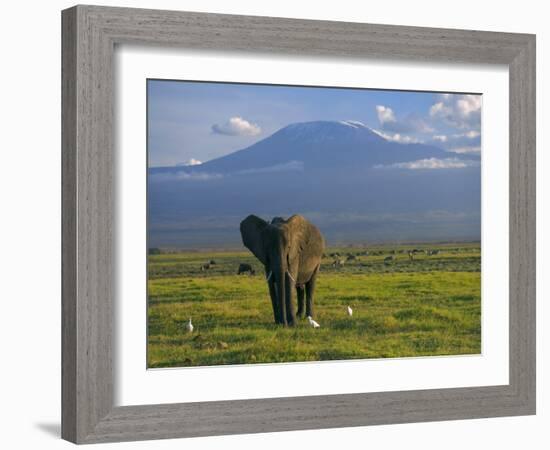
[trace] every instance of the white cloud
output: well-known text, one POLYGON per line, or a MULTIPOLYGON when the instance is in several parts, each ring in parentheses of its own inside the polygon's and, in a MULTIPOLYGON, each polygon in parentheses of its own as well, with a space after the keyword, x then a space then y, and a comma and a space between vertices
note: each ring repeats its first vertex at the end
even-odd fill
POLYGON ((396 122, 396 119, 393 111, 391 108, 381 105, 377 105, 376 108, 377 113, 379 122, 383 124, 390 122, 396 122))
POLYGON ((440 147, 449 152, 462 153, 480 153, 481 147, 481 133, 475 130, 471 130, 466 132, 447 135, 432 135, 432 144, 440 147))
POLYGON ((416 114, 410 114, 403 118, 397 119, 393 110, 389 107, 382 105, 377 105, 376 108, 377 116, 381 127, 384 131, 401 134, 406 133, 431 133, 435 131, 423 118, 416 114))
POLYGON ((304 171, 304 165, 303 161, 292 160, 286 163, 276 164, 276 165, 258 168, 252 169, 246 169, 236 172, 236 174, 245 174, 268 173, 286 171, 304 171))
POLYGON ((399 169, 418 170, 450 169, 458 169, 480 165, 478 161, 468 160, 461 160, 457 158, 447 158, 443 159, 433 158, 424 159, 408 162, 396 163, 389 165, 378 165, 374 168, 380 169, 395 168, 399 169))
POLYGON ((447 124, 459 129, 470 128, 480 129, 482 99, 480 95, 464 94, 466 95, 452 94, 443 94, 438 96, 439 101, 435 103, 430 107, 429 114, 432 119, 439 119, 443 121, 447 124))
POLYGON ((288 171, 298 171, 302 172, 304 169, 304 165, 303 161, 292 160, 285 163, 277 164, 271 166, 249 169, 245 169, 226 174, 201 172, 188 172, 184 171, 157 173, 155 173, 149 177, 152 182, 194 181, 207 181, 219 179, 225 177, 254 174, 268 173, 288 171))
POLYGON ((241 117, 236 116, 230 118, 226 123, 222 124, 215 124, 211 126, 213 133, 231 136, 254 136, 260 134, 262 130, 259 126, 246 120, 241 117))
POLYGON ((462 154, 466 153, 479 154, 481 153, 481 147, 477 146, 466 146, 462 147, 458 147, 447 150, 450 152, 462 154))
POLYGON ((481 95, 464 95, 456 101, 456 106, 458 111, 461 116, 465 118, 469 117, 472 113, 476 113, 480 111, 481 107, 481 95))
POLYGON ((482 134, 478 131, 472 130, 465 133, 462 135, 468 138, 473 139, 480 136, 482 134))
POLYGON ((438 142, 444 143, 448 141, 448 137, 445 135, 436 135, 432 136, 433 141, 438 142))
POLYGON ((181 172, 161 173, 156 173, 150 176, 151 181, 156 182, 181 181, 207 181, 224 177, 222 174, 213 173, 195 172, 187 172, 179 171, 181 172))
POLYGON ((372 131, 385 139, 389 141, 401 143, 421 143, 422 141, 414 137, 405 135, 398 133, 388 133, 378 130, 371 129, 372 131))
POLYGON ((203 163, 199 160, 194 158, 191 158, 187 161, 182 163, 178 163, 177 166, 193 166, 200 165, 203 163))
POLYGON ((445 117, 451 114, 453 109, 445 105, 444 102, 438 102, 431 106, 429 111, 430 117, 434 118, 441 117, 445 117))

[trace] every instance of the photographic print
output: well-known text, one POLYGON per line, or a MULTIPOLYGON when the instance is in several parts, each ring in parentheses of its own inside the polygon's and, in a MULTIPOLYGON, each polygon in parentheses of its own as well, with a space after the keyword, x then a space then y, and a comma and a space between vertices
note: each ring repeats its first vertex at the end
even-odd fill
POLYGON ((147 79, 147 365, 151 368, 481 354, 481 94, 471 93, 448 93, 312 86, 297 86, 147 79))

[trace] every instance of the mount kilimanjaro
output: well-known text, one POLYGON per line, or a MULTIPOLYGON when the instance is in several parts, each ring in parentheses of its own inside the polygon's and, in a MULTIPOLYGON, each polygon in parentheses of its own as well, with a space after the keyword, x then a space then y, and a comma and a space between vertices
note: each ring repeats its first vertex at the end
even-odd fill
MULTIPOLYGON (((389 141, 359 121, 316 121, 311 122, 291 124, 281 129, 270 136, 246 148, 196 166, 180 166, 149 169, 151 173, 174 172, 208 172, 225 174, 256 170, 266 170, 272 167, 284 168, 285 166, 292 167, 293 162, 309 169, 328 169, 358 167, 365 169, 381 166, 432 158, 445 159, 449 158, 449 153, 437 147, 416 143, 403 144, 389 141)), ((452 154, 459 159, 471 159, 471 155, 452 154)))
POLYGON ((149 246, 165 247, 240 246, 238 222, 250 212, 267 218, 301 213, 319 226, 331 245, 337 244, 379 241, 476 240, 480 238, 480 155, 450 153, 432 145, 392 142, 363 124, 355 121, 317 121, 289 125, 246 148, 196 166, 153 167, 148 169, 148 200, 149 246))

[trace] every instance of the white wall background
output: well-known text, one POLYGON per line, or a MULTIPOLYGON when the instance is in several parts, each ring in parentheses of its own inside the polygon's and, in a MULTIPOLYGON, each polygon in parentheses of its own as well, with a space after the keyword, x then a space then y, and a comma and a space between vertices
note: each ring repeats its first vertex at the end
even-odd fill
MULTIPOLYGON (((0 133, 1 168, 0 185, 2 212, 0 235, 2 239, 0 333, 1 338, 0 407, 2 430, 0 441, 3 448, 69 448, 70 444, 59 439, 60 403, 60 56, 60 10, 73 5, 70 1, 57 0, 8 2, 3 5, 1 26, 2 66, 0 73, 0 133)), ((544 2, 535 0, 487 2, 468 0, 457 2, 395 0, 391 2, 361 2, 349 0, 335 2, 259 1, 247 0, 119 1, 98 2, 107 5, 349 21, 537 33, 538 223, 538 416, 309 431, 119 444, 116 448, 180 448, 184 445, 191 449, 230 448, 247 449, 308 446, 322 448, 341 446, 378 448, 441 449, 496 448, 500 450, 522 448, 547 448, 550 398, 546 377, 550 355, 545 344, 548 338, 549 308, 542 302, 550 293, 547 261, 542 258, 550 249, 550 241, 544 230, 549 228, 549 202, 544 196, 550 189, 550 180, 541 176, 550 169, 548 156, 542 152, 548 141, 548 131, 542 126, 550 121, 550 92, 545 84, 550 76, 548 65, 550 33, 544 2)))

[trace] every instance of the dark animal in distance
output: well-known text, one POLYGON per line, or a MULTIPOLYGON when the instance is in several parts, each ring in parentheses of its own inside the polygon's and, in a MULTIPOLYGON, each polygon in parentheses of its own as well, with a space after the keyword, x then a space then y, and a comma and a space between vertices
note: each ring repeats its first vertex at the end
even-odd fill
POLYGON ((205 271, 210 269, 211 267, 210 263, 206 263, 201 266, 201 271, 205 271))
POLYGON ((211 265, 215 265, 216 263, 216 261, 214 260, 210 260, 209 263, 211 265))
POLYGON ((240 275, 244 273, 249 273, 250 275, 254 275, 255 273, 255 271, 251 265, 247 263, 240 263, 239 266, 237 274, 240 275))
POLYGON ((250 215, 240 223, 241 236, 244 244, 264 266, 266 278, 271 299, 275 323, 285 325, 294 325, 296 318, 293 301, 294 290, 296 290, 298 308, 297 313, 298 317, 314 316, 313 303, 316 280, 325 246, 324 239, 317 227, 300 215, 294 215, 286 220, 277 216, 270 223, 254 215, 250 215))

